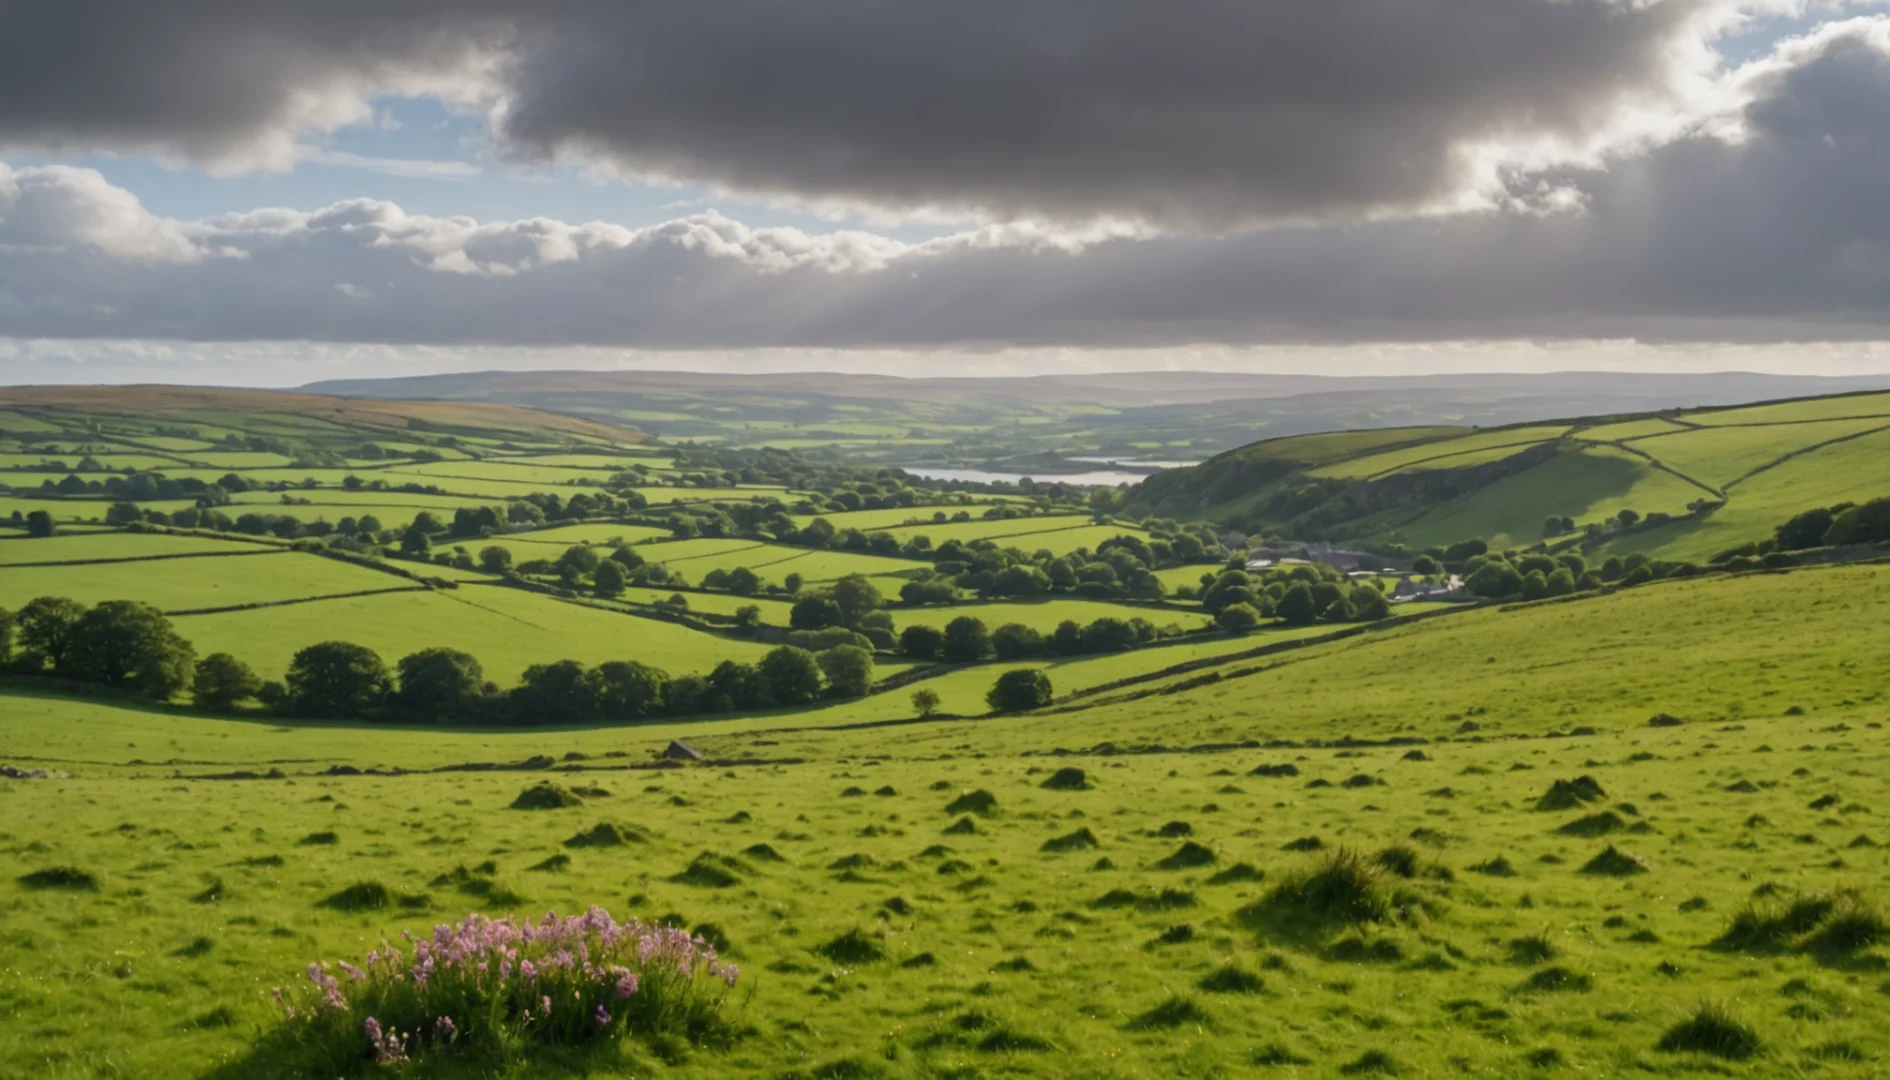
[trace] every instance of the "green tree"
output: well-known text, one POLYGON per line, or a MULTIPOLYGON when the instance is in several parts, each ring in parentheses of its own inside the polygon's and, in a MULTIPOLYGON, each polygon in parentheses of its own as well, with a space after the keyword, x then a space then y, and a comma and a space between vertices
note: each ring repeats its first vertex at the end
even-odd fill
POLYGON ((1521 584, 1521 595, 1526 600, 1535 600, 1544 598, 1549 595, 1549 588, 1546 574, 1541 569, 1535 569, 1524 575, 1521 584))
POLYGON ((481 550, 479 556, 479 564, 487 573, 501 574, 510 570, 513 563, 513 556, 508 549, 495 545, 490 545, 481 550))
POLYGON ((804 649, 791 646, 780 646, 764 656, 758 666, 761 675, 766 679, 775 704, 786 706, 804 705, 817 700, 822 693, 822 671, 813 654, 804 649))
POLYGON ((366 647, 346 642, 330 641, 306 647, 296 653, 286 674, 284 707, 290 714, 314 718, 354 719, 367 717, 384 703, 393 689, 393 682, 383 661, 374 651, 366 647))
POLYGON ((45 538, 53 536, 56 530, 55 522, 51 515, 48 511, 42 509, 30 511, 25 518, 27 536, 33 538, 45 538))
POLYGON ((975 617, 961 616, 950 621, 945 628, 939 654, 945 661, 955 663, 977 662, 984 659, 992 653, 990 636, 984 623, 975 617))
POLYGON ((94 606, 73 623, 65 673, 82 680, 108 686, 132 686, 151 699, 166 700, 190 685, 195 665, 194 648, 177 633, 168 619, 158 608, 137 601, 109 600, 94 606))
POLYGON ((626 573, 620 563, 607 560, 598 565, 593 576, 594 589, 597 596, 605 598, 613 598, 622 594, 626 585, 626 573))
POLYGON ((1423 576, 1435 575, 1441 572, 1441 567, 1433 557, 1427 554, 1421 554, 1413 561, 1412 571, 1417 574, 1423 576))
POLYGON ((1472 573, 1465 583, 1473 594, 1487 598, 1500 598, 1515 595, 1523 590, 1524 576, 1515 568, 1503 561, 1491 561, 1472 573))
POLYGON ((871 651, 853 645, 842 645, 820 652, 816 658, 827 684, 826 696, 839 699, 853 699, 866 696, 870 692, 874 679, 874 660, 871 651))
POLYGON ((738 596, 752 596, 760 590, 761 584, 759 577, 755 572, 745 567, 739 567, 729 572, 727 584, 728 591, 738 596))
POLYGON ((818 594, 810 594, 796 601, 790 609, 790 627, 797 630, 819 630, 847 624, 844 613, 838 602, 829 597, 818 594))
POLYGON ((428 534, 416 527, 409 527, 402 535, 400 542, 400 551, 405 555, 412 557, 425 557, 430 553, 431 541, 428 534))
POLYGON ((935 659, 942 649, 944 641, 944 633, 937 628, 929 625, 913 624, 904 628, 899 637, 900 650, 907 656, 917 659, 935 659))
POLYGON ((236 702, 256 696, 262 688, 262 680, 244 663, 227 652, 218 652, 205 657, 197 663, 192 683, 193 700, 199 708, 214 710, 226 710, 236 702))
POLYGON ((1880 498, 1844 510, 1835 516, 1821 543, 1828 546, 1874 543, 1880 543, 1890 539, 1890 498, 1880 498))
POLYGON ((12 663, 14 655, 15 627, 15 616, 4 608, 0 608, 0 669, 3 669, 12 663))
POLYGON ((143 520, 142 510, 134 503, 128 502, 117 502, 108 508, 105 517, 105 524, 113 526, 123 526, 133 524, 143 520))
POLYGON ((508 694, 508 707, 517 722, 534 725, 578 724, 594 720, 598 714, 598 701, 595 684, 584 666, 577 661, 567 659, 548 664, 531 665, 523 674, 520 683, 508 694))
POLYGON ((1310 584, 1298 581, 1287 589, 1276 605, 1276 615, 1289 626, 1310 626, 1319 619, 1320 611, 1310 584))
POLYGON ((1054 700, 1052 684, 1047 674, 1042 669, 1016 669, 1000 675, 986 696, 987 705, 995 712, 1024 712, 1047 706, 1054 700))
POLYGON ((68 598, 47 596, 34 599, 22 607, 14 619, 19 650, 27 671, 36 672, 49 668, 55 671, 66 671, 71 648, 73 628, 86 609, 82 604, 68 598))
POLYGON ((584 545, 573 545, 561 554, 556 564, 560 572, 573 571, 578 575, 590 575, 599 567, 600 559, 595 549, 584 545))
POLYGON ((1133 625, 1125 620, 1112 617, 1102 617, 1091 622, 1082 629, 1081 639, 1083 651, 1088 653, 1111 652, 1131 648, 1138 644, 1140 636, 1133 625))
POLYGON ((1047 652, 1048 644, 1042 634, 1033 628, 1016 623, 999 626, 991 635, 991 644, 996 658, 1002 661, 1013 661, 1042 656, 1047 652))
POLYGON ((654 716, 662 709, 669 678, 662 670, 635 662, 611 661, 598 665, 589 676, 600 717, 610 721, 621 722, 642 720, 654 716))
POLYGON ((842 624, 850 627, 857 626, 861 618, 880 607, 884 601, 883 596, 864 575, 854 574, 842 578, 831 587, 830 597, 840 610, 842 624))
POLYGON ((1238 603, 1223 608, 1214 618, 1218 627, 1229 634, 1237 636, 1246 634, 1258 627, 1260 620, 1259 612, 1250 604, 1238 603))
POLYGON ((922 688, 913 692, 910 699, 916 715, 922 719, 928 719, 937 713, 941 703, 940 695, 934 690, 929 688, 922 688))
POLYGON ((1359 585, 1352 589, 1347 598, 1353 608, 1353 618, 1357 621, 1365 622, 1381 620, 1391 615, 1391 604, 1383 591, 1369 585, 1359 585))
POLYGON ((1617 522, 1624 528, 1632 527, 1641 520, 1640 514, 1633 510, 1624 508, 1615 515, 1617 522))
POLYGON ((486 698, 486 686, 483 669, 478 660, 466 652, 435 646, 406 656, 397 662, 398 686, 396 702, 402 715, 420 721, 435 722, 471 719, 479 715, 486 698))

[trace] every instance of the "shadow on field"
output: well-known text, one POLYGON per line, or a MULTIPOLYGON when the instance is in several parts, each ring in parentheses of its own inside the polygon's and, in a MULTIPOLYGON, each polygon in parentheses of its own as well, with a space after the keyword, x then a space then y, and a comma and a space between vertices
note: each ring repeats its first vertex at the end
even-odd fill
MULTIPOLYGON (((598 1041, 579 1046, 528 1046, 509 1053, 469 1053, 429 1056, 398 1066, 400 1076, 430 1080, 472 1080, 519 1073, 524 1068, 532 1077, 550 1080, 647 1071, 648 1061, 638 1059, 636 1044, 598 1041)), ((386 1075, 389 1067, 376 1064, 365 1033, 356 1046, 337 1046, 333 1040, 313 1040, 285 1025, 264 1033, 247 1051, 200 1075, 202 1080, 321 1080, 344 1077, 386 1075)), ((678 1058, 683 1048, 655 1047, 657 1057, 678 1058)))

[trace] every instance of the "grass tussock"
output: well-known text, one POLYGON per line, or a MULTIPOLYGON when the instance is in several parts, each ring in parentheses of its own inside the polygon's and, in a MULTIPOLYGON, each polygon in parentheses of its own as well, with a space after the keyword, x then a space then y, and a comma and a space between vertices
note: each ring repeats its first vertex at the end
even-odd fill
POLYGON ((1746 1060, 1759 1053, 1763 1044, 1758 1032, 1721 1004, 1708 1002, 1698 1006, 1692 1014, 1663 1033, 1656 1045, 1658 1051, 1674 1053, 1700 1053, 1731 1060, 1746 1060))
POLYGON ((1717 949, 1745 952, 1775 952, 1792 951, 1838 955, 1852 953, 1890 940, 1890 922, 1876 905, 1856 890, 1847 889, 1821 893, 1799 894, 1774 900, 1770 898, 1755 899, 1734 914, 1725 932, 1711 944, 1717 949))
POLYGON ((46 890, 97 891, 100 886, 99 878, 91 872, 77 867, 63 865, 50 867, 27 873, 16 879, 21 886, 29 889, 46 890))
POLYGON ((1232 964, 1222 966, 1197 981, 1196 987, 1204 992, 1220 994, 1241 994, 1250 995, 1264 993, 1265 981, 1258 975, 1232 964))
POLYGON ((1071 767, 1065 767, 1057 770, 1039 786, 1045 789, 1050 790, 1071 791, 1088 790, 1092 787, 1084 769, 1071 767))
POLYGON ((1049 853, 1065 853, 1096 848, 1100 846, 1100 841, 1088 827, 1080 827, 1073 832, 1046 840, 1041 846, 1040 850, 1049 853))
POLYGON ((349 886, 331 895, 320 902, 321 906, 344 912, 358 912, 384 909, 393 903, 393 893, 378 881, 362 881, 349 886))
POLYGON ((814 951, 821 956, 835 963, 850 966, 855 966, 884 960, 886 954, 882 945, 871 936, 855 927, 817 946, 814 951))
POLYGON ((1223 885, 1262 881, 1265 877, 1265 872, 1246 862, 1240 862, 1215 873, 1206 880, 1208 885, 1223 885))
POLYGON ((1394 884, 1389 873, 1377 861, 1351 849, 1339 849, 1313 866, 1286 875, 1262 900, 1241 912, 1244 918, 1267 917, 1320 924, 1345 925, 1392 922, 1402 916, 1423 910, 1426 902, 1414 892, 1394 884))
POLYGON ((644 843, 648 841, 637 829, 608 822, 602 822, 585 831, 579 833, 564 841, 564 846, 571 848, 601 848, 616 847, 631 843, 644 843))
POLYGON ((1601 801, 1606 797, 1603 788, 1592 776, 1585 775, 1572 780, 1556 779, 1545 794, 1538 799, 1534 809, 1541 811, 1563 811, 1580 808, 1590 803, 1601 801))
POLYGON ((1155 868, 1165 870, 1191 869, 1212 865, 1218 861, 1218 856, 1212 849, 1193 841, 1188 841, 1174 852, 1154 864, 1155 868))
POLYGON ((1588 875, 1621 877, 1632 876, 1648 872, 1649 866, 1642 856, 1610 845, 1580 868, 1580 872, 1588 875))
POLYGON ((1559 827, 1556 832, 1562 835, 1586 838, 1604 836, 1627 828, 1628 824, 1621 816, 1612 811, 1604 811, 1574 820, 1559 827))
POLYGON ((510 805, 511 809, 528 810, 540 810, 583 806, 583 799, 572 791, 550 781, 541 781, 521 791, 510 805))
POLYGON ((710 852, 702 852, 683 870, 668 878, 672 882, 706 888, 729 888, 741 883, 743 874, 753 872, 748 866, 735 859, 710 852))
POLYGON ((1213 1024, 1211 1017, 1190 998, 1178 996, 1172 996, 1153 1008, 1131 1019, 1126 1026, 1131 1031, 1161 1031, 1189 1027, 1209 1028, 1213 1024))
POLYGON ((980 816, 989 816, 996 811, 998 804, 997 798, 987 790, 979 789, 959 796, 946 805, 944 810, 945 814, 976 814, 980 816))

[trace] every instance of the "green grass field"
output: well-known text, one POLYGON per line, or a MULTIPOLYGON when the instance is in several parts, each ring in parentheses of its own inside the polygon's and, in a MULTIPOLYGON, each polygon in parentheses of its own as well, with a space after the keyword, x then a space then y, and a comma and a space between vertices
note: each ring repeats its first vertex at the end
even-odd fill
MULTIPOLYGON (((271 608, 181 617, 173 621, 200 654, 228 650, 268 678, 279 678, 298 649, 323 641, 346 640, 372 648, 390 665, 404 655, 435 645, 468 651, 482 662, 487 678, 509 688, 528 665, 574 658, 591 665, 607 660, 636 660, 678 674, 707 672, 723 659, 754 661, 767 650, 762 646, 703 633, 677 625, 565 602, 554 598, 505 587, 468 584, 454 591, 427 591, 323 600, 271 608)), ((394 587, 404 583, 398 578, 374 575, 394 587)))
POLYGON ((1145 618, 1159 627, 1173 625, 1189 630, 1207 625, 1209 619, 1197 610, 1189 611, 1131 603, 1115 603, 1056 596, 1033 601, 1006 601, 890 609, 897 625, 929 625, 941 628, 956 617, 969 616, 982 620, 991 630, 1010 623, 1024 625, 1048 635, 1061 621, 1070 620, 1083 624, 1105 617, 1121 619, 1145 618))
MULTIPOLYGON (((469 732, 247 722, 9 692, 8 760, 61 770, 64 780, 4 781, 7 926, 0 938, 0 1071, 44 1077, 268 1075, 269 1061, 245 1056, 277 1015, 267 995, 313 960, 358 956, 379 939, 478 909, 575 911, 587 905, 720 928, 743 970, 732 1046, 659 1056, 641 1044, 583 1066, 592 1076, 792 1076, 1878 1076, 1890 1043, 1881 1025, 1885 943, 1870 915, 1883 900, 1886 783, 1881 657, 1890 637, 1890 569, 1854 567, 1670 583, 1572 602, 1477 611, 1288 652, 1221 684, 1068 713, 839 730, 858 704, 744 722, 565 731, 469 732), (583 754, 557 781, 597 791, 566 810, 507 809, 539 771, 321 776, 329 766, 428 768, 583 754), (1771 939, 1725 940, 1745 904, 1845 888, 1860 891, 1860 915, 1771 939), (1356 879, 1363 908, 1326 907, 1286 888, 1336 850, 1395 853, 1356 879), (649 770, 650 755, 678 734, 717 757, 758 759, 751 765, 649 770), (416 909, 335 910, 321 901, 363 880, 415 898, 416 909), (1724 1007, 1754 1040, 1688 1039, 1684 1023, 1703 1001, 1724 1007), (634 827, 644 840, 621 849, 568 848, 563 841, 605 820, 634 827), (1588 776, 1600 790, 1561 809, 1536 808, 1555 783, 1588 776), (80 887, 34 886, 20 879, 58 865, 92 875, 80 887), (705 852, 725 861, 719 888, 682 872, 705 852), (867 944, 836 963, 820 950, 854 929, 867 944), (1088 790, 1045 789, 1053 770, 1081 768, 1088 790), (206 780, 202 776, 275 766, 282 779, 206 780), (982 815, 945 807, 977 789, 994 797, 982 815), (1761 630, 1788 612, 1794 634, 1761 630)), ((526 1062, 503 1075, 544 1075, 526 1062)))
POLYGON ((43 563, 64 563, 151 558, 160 556, 239 553, 271 550, 273 545, 254 542, 249 538, 233 540, 207 536, 149 533, 114 532, 98 534, 68 534, 36 539, 15 537, 0 543, 0 566, 24 566, 43 563))
MULTIPOLYGON (((276 550, 266 546, 226 543, 220 555, 87 564, 23 567, 0 574, 0 607, 13 609, 38 596, 64 596, 90 605, 103 600, 136 599, 170 613, 373 591, 419 587, 409 580, 318 555, 276 550)), ((107 538, 81 537, 76 542, 107 538)), ((57 538, 39 543, 65 543, 57 538)), ((36 541, 13 541, 23 545, 36 541)))

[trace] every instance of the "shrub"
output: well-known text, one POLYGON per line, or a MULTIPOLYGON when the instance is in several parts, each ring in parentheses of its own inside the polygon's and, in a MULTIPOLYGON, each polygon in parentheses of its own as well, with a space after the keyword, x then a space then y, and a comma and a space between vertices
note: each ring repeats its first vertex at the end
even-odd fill
POLYGON ((1277 914, 1296 915, 1318 922, 1349 923, 1392 921, 1402 901, 1383 880, 1379 869, 1358 852, 1341 848, 1315 867, 1291 874, 1274 887, 1260 903, 1260 907, 1277 914))
POLYGON ((995 811, 997 804, 997 798, 987 791, 980 789, 959 796, 945 807, 945 813, 951 814, 974 813, 987 816, 995 811))
POLYGON ((885 953, 879 943, 856 927, 816 947, 815 951, 820 955, 836 963, 854 965, 874 962, 884 959, 885 953))
POLYGON ((659 1035, 702 1041, 721 1032, 720 1006, 740 973, 733 965, 723 964, 709 943, 678 929, 617 922, 595 906, 586 915, 527 922, 473 915, 414 940, 410 953, 386 942, 368 955, 363 966, 310 964, 311 988, 298 993, 275 990, 287 1019, 277 1038, 302 1058, 300 1073, 318 1075, 350 1074, 366 1055, 385 1065, 436 1058, 495 1056, 520 1047, 582 1044, 619 1038, 626 1034, 659 1035))
POLYGON ((985 699, 994 712, 1023 712, 1047 706, 1054 700, 1054 692, 1048 675, 1040 669, 1017 669, 1000 675, 985 699))
POLYGON ((1071 767, 1065 767, 1057 770, 1039 786, 1045 789, 1054 790, 1088 790, 1091 786, 1083 769, 1071 767))

